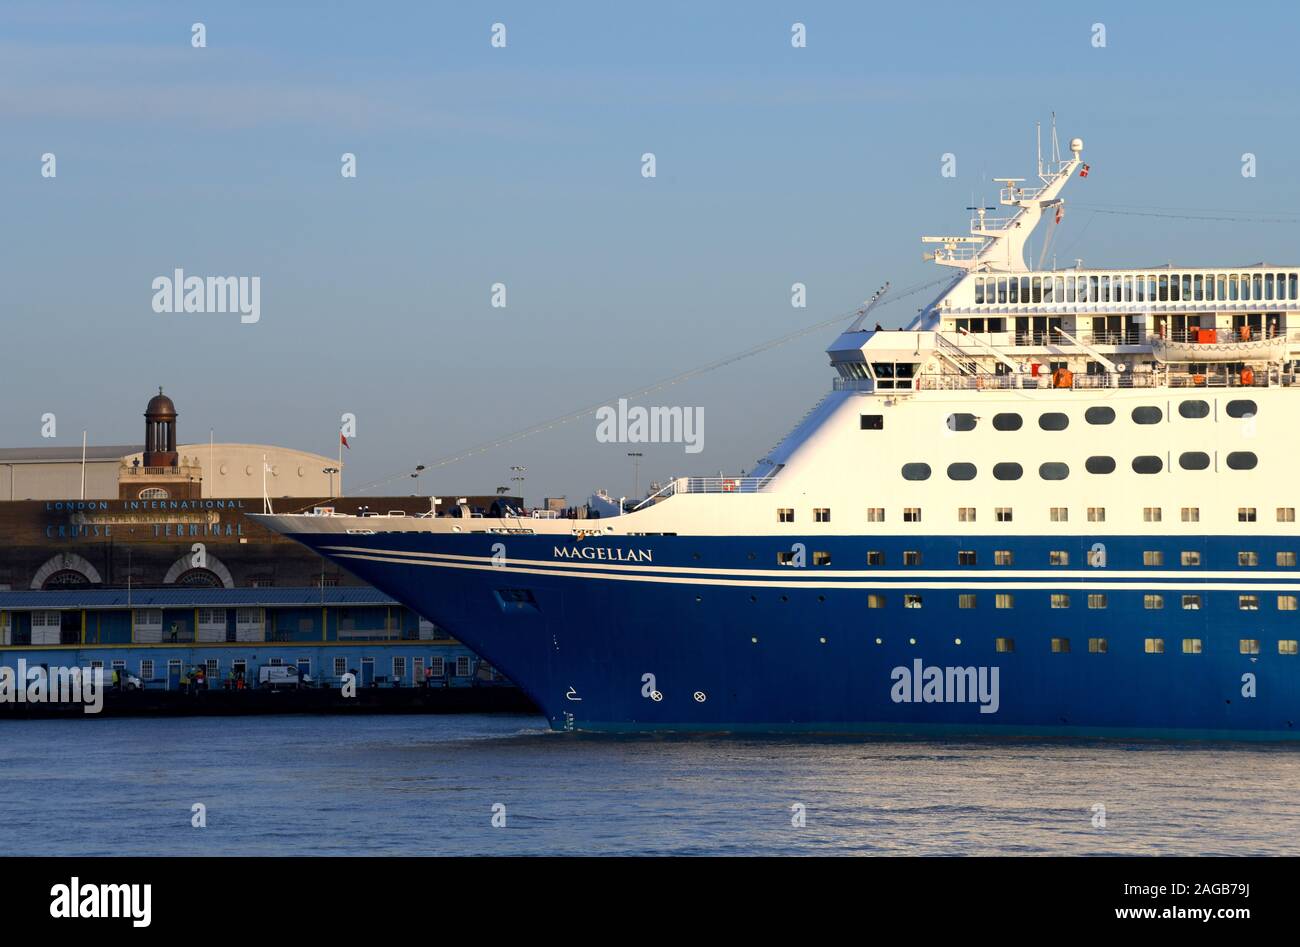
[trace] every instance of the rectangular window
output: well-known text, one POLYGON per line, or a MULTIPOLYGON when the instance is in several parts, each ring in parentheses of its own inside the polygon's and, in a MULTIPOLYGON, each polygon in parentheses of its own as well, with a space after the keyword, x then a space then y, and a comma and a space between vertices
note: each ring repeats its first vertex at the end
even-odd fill
POLYGON ((1201 606, 1201 598, 1199 594, 1184 594, 1181 599, 1183 610, 1199 610, 1201 606))
POLYGON ((776 556, 778 565, 793 566, 796 564, 794 551, 777 551, 776 556))
POLYGON ((1143 513, 1144 522, 1153 523, 1157 523, 1162 521, 1162 509, 1158 507, 1145 507, 1143 513))
POLYGON ((404 681, 406 673, 406 656, 394 656, 392 659, 392 677, 398 681, 404 681))
POLYGON ((1181 518, 1182 522, 1200 522, 1199 512, 1199 508, 1195 507, 1185 507, 1181 509, 1181 518))
POLYGON ((1255 655, 1259 654, 1260 648, 1260 643, 1258 639, 1239 639, 1239 649, 1241 654, 1251 655, 1255 655))
POLYGON ((1011 522, 1013 518, 1012 509, 1007 507, 997 507, 995 513, 996 522, 1011 522))
POLYGON ((1158 610, 1163 609, 1164 602, 1162 594, 1144 594, 1144 608, 1150 610, 1158 610))
POLYGON ((1106 517, 1105 512, 1105 508, 1099 507, 1088 507, 1088 522, 1105 522, 1106 517))
POLYGON ((1106 638, 1089 638, 1089 653, 1102 654, 1107 653, 1108 647, 1106 638))
POLYGON ((1069 552, 1065 550, 1051 550, 1049 553, 1049 565, 1054 566, 1068 566, 1070 562, 1069 552))
POLYGON ((456 657, 455 672, 456 676, 461 677, 469 677, 471 673, 470 658, 464 654, 456 657))
POLYGON ((1281 655, 1295 655, 1299 652, 1297 650, 1298 641, 1293 639, 1278 640, 1278 653, 1281 655))
POLYGON ((870 609, 881 609, 886 607, 886 599, 883 594, 875 593, 870 593, 867 597, 867 607, 870 609))
POLYGON ((976 595, 973 593, 961 593, 959 596, 959 609, 973 609, 977 607, 976 600, 976 595))
POLYGON ((1198 638, 1184 638, 1182 641, 1182 653, 1187 654, 1198 654, 1202 653, 1202 639, 1198 638))
POLYGON ((975 566, 977 563, 977 555, 975 551, 971 550, 959 550, 957 554, 957 562, 959 566, 975 566))
POLYGON ((1180 555, 1181 566, 1199 566, 1201 563, 1201 555, 1199 551, 1191 551, 1183 550, 1180 555))
POLYGON ((784 523, 794 522, 794 510, 791 508, 778 508, 778 521, 784 523))
POLYGON ((1144 644, 1145 653, 1152 654, 1164 654, 1164 642, 1162 638, 1146 638, 1144 644))
POLYGON ((1052 637, 1051 642, 1051 649, 1052 653, 1069 653, 1070 649, 1069 638, 1052 637))
POLYGON ((921 522, 921 508, 905 508, 903 518, 905 522, 921 522))
POLYGON ((347 665, 346 658, 340 657, 335 657, 333 660, 333 677, 341 677, 347 672, 347 665))
POLYGON ((1014 595, 1010 593, 995 593, 995 608, 1000 609, 1010 609, 1014 607, 1014 595))
POLYGON ((1293 551, 1280 551, 1276 553, 1276 565, 1280 567, 1294 567, 1296 564, 1296 553, 1293 551))
POLYGON ((959 522, 976 522, 976 508, 970 507, 960 507, 958 510, 958 518, 959 522))
POLYGON ((1253 567, 1258 565, 1258 556, 1257 552, 1251 551, 1238 551, 1238 565, 1242 567, 1253 567))
POLYGON ((1286 594, 1279 594, 1277 597, 1277 609, 1283 611, 1292 611, 1297 610, 1297 596, 1286 594))
POLYGON ((885 522, 885 508, 868 508, 867 513, 867 522, 885 522))
POLYGON ((1107 597, 1105 593, 1088 593, 1088 609, 1105 609, 1107 606, 1107 597))
POLYGON ((1064 507, 1052 507, 1050 510, 1050 522, 1068 522, 1068 508, 1064 507))
POLYGON ((814 566, 823 566, 831 564, 832 559, 830 551, 814 551, 812 560, 814 566))
POLYGON ((903 562, 904 566, 921 566, 922 558, 920 551, 912 550, 905 550, 903 553, 903 562))
POLYGON ((860 415, 860 430, 883 430, 883 415, 868 414, 860 415))
POLYGON ((819 523, 830 522, 830 508, 815 508, 814 513, 814 520, 819 523))
POLYGON ((904 595, 904 608, 911 609, 918 609, 922 607, 922 595, 915 593, 908 593, 904 595))
POLYGON ((1070 607, 1070 597, 1068 593, 1052 593, 1050 599, 1051 608, 1056 609, 1064 609, 1070 607))
POLYGON ((1254 594, 1243 594, 1239 596, 1239 610, 1257 611, 1259 608, 1259 603, 1258 596, 1254 594))
POLYGON ((1278 522, 1295 522, 1295 508, 1279 507, 1276 511, 1276 518, 1278 522))
POLYGON ((1143 552, 1143 562, 1144 566, 1153 567, 1163 566, 1164 562, 1163 552, 1159 550, 1147 550, 1143 552))
POLYGON ((997 637, 995 640, 995 651, 999 653, 1009 653, 1015 650, 1013 638, 1005 637, 997 637))
POLYGON ((149 659, 145 659, 140 661, 140 676, 143 682, 147 683, 153 679, 154 675, 154 661, 149 659))
POLYGON ((1257 518, 1256 513, 1256 508, 1247 508, 1243 507, 1238 509, 1238 522, 1256 522, 1257 518))
POLYGON ((1011 566, 1013 563, 1013 554, 1011 550, 994 550, 994 561, 996 566, 1011 566))
POLYGON ((868 550, 866 560, 868 566, 874 566, 878 567, 885 565, 885 557, 883 551, 877 550, 868 550))
POLYGON ((442 656, 431 656, 428 663, 429 677, 440 679, 444 677, 446 672, 445 663, 445 658, 442 656))

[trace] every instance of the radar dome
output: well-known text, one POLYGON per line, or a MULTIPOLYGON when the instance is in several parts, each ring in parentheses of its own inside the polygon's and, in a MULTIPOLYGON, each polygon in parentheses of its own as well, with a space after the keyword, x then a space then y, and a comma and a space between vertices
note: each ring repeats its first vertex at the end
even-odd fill
POLYGON ((1082 151, 1083 146, 1083 142, 1081 138, 1076 137, 1076 138, 1071 139, 1069 146, 1071 152, 1077 155, 1082 151))

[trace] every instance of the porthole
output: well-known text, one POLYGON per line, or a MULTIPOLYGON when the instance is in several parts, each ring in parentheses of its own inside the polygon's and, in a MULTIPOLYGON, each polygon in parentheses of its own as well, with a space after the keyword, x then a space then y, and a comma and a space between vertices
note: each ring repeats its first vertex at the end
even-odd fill
POLYGON ((977 418, 973 414, 967 413, 955 413, 948 416, 947 421, 947 426, 950 430, 962 432, 974 430, 977 423, 977 418))
POLYGON ((1087 409, 1085 413, 1085 419, 1089 424, 1098 425, 1105 425, 1113 423, 1115 419, 1115 412, 1112 408, 1103 406, 1096 406, 1087 409))
POLYGON ((996 479, 1004 481, 1012 481, 1020 479, 1023 474, 1023 469, 1020 464, 1012 462, 997 463, 993 469, 993 474, 996 479))
POLYGON ((928 480, 931 474, 931 469, 929 465, 924 463, 909 463, 902 466, 902 475, 905 480, 912 481, 923 481, 928 480))
POLYGON ((995 430, 1002 431, 1014 431, 1018 430, 1022 427, 1023 421, 1021 415, 1014 413, 999 413, 994 416, 992 423, 995 430))
POLYGON ((1085 465, 1085 469, 1092 474, 1108 474, 1113 473, 1116 468, 1116 463, 1113 457, 1098 455, 1087 458, 1085 465))
POLYGON ((1068 427, 1069 419, 1066 414, 1059 412, 1049 412, 1042 414, 1039 418, 1039 425, 1041 429, 1048 431, 1057 431, 1064 430, 1068 427))
POLYGON ((1058 481, 1066 479, 1069 475, 1069 468, 1067 464, 1060 462, 1047 462, 1040 465, 1039 472, 1041 478, 1045 480, 1054 481, 1058 481))
POLYGON ((976 476, 977 471, 974 464, 961 462, 950 464, 947 469, 947 474, 950 479, 956 481, 966 481, 973 480, 976 476))
POLYGON ((1179 458, 1179 464, 1183 469, 1195 471, 1204 470, 1208 468, 1210 464, 1210 458, 1207 453, 1199 451, 1189 451, 1181 454, 1179 458))
POLYGON ((1240 419, 1257 415, 1257 404, 1252 400, 1234 400, 1227 403, 1225 410, 1229 417, 1240 419))
POLYGON ((1178 411, 1181 417, 1189 419, 1201 419, 1209 416, 1210 407, 1207 401, 1201 400, 1188 400, 1180 403, 1178 411))
POLYGON ((1131 415, 1134 422, 1141 425, 1148 425, 1160 423, 1163 418, 1163 413, 1160 408, 1153 406, 1140 406, 1133 409, 1131 415))
POLYGON ((1160 473, 1163 469, 1163 462, 1160 457, 1153 455, 1141 455, 1133 459, 1132 464, 1132 468, 1135 473, 1144 474, 1155 474, 1160 473))
POLYGON ((1257 466, 1258 460, 1255 453, 1247 451, 1230 452, 1226 459, 1227 466, 1231 469, 1236 470, 1252 470, 1257 466))

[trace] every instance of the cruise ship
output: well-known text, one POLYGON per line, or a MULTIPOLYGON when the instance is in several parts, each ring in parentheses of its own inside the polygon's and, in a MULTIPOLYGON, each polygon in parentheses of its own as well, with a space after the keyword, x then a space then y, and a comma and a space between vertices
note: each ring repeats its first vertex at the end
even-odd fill
POLYGON ((594 522, 519 516, 488 518, 274 515, 259 518, 444 626, 521 686, 559 730, 796 732, 1261 740, 1291 740, 1300 735, 1300 624, 1295 440, 1300 267, 1275 265, 1030 268, 1025 259, 1032 233, 1060 222, 1065 184, 1089 174, 1077 137, 1063 158, 1054 133, 1036 180, 999 178, 1001 208, 974 208, 968 234, 926 237, 934 263, 953 273, 907 329, 882 330, 866 308, 829 348, 832 389, 748 476, 677 479, 636 505, 594 522))

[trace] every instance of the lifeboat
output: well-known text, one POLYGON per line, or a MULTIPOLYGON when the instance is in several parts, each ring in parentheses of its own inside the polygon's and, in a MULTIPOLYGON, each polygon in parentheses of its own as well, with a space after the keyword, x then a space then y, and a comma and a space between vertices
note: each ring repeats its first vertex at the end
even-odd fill
POLYGON ((1283 361, 1286 356, 1288 341, 1284 335, 1270 338, 1241 338, 1222 341, 1211 331, 1208 341, 1175 341, 1165 338, 1151 337, 1152 354, 1158 361, 1170 363, 1202 362, 1283 361))

